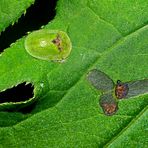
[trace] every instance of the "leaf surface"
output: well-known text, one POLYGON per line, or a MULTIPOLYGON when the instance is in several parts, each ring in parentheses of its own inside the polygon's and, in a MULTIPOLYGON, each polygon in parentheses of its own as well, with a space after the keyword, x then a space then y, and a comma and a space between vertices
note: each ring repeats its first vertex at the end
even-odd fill
POLYGON ((86 78, 89 71, 96 68, 105 73, 115 82, 119 79, 126 82, 136 80, 146 79, 148 75, 148 49, 148 44, 147 40, 148 34, 148 28, 147 24, 148 18, 147 2, 144 0, 129 1, 125 0, 121 2, 105 0, 87 0, 59 0, 57 7, 57 14, 53 21, 46 25, 44 28, 49 29, 58 29, 67 32, 72 42, 72 51, 68 59, 63 63, 55 63, 36 59, 30 56, 26 51, 24 47, 25 36, 20 39, 2 53, 0 59, 0 91, 4 90, 25 81, 32 83, 39 88, 36 96, 38 99, 35 105, 29 114, 22 115, 12 112, 6 112, 6 116, 0 111, 1 120, 0 137, 0 146, 5 147, 19 147, 23 146, 28 147, 99 147, 105 146, 112 147, 126 147, 127 145, 131 147, 139 146, 146 147, 146 132, 147 124, 146 120, 148 99, 148 94, 129 99, 119 102, 119 108, 117 114, 110 116, 106 116, 99 105, 100 91, 93 88, 88 82, 86 78), (9 117, 8 124, 4 123, 7 115, 9 117))
POLYGON ((4 31, 6 27, 8 27, 11 23, 12 25, 16 22, 17 22, 19 17, 23 14, 25 15, 25 12, 28 7, 35 2, 33 1, 35 0, 19 0, 21 1, 13 0, 0 0, 0 32, 4 31))

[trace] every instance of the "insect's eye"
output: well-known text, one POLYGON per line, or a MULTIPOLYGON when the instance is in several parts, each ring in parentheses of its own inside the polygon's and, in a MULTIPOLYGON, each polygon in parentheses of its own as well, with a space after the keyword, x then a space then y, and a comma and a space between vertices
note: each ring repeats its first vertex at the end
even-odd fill
POLYGON ((117 80, 118 85, 120 83, 122 82, 119 80, 117 80))
POLYGON ((121 85, 121 81, 119 80, 117 80, 117 83, 120 87, 121 85))

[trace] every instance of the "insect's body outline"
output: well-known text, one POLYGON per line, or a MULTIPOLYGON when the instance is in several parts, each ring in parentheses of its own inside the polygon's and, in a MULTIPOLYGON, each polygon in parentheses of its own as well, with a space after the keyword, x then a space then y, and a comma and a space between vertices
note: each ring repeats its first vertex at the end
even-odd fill
POLYGON ((66 33, 66 32, 61 31, 57 30, 42 29, 29 33, 25 40, 25 44, 24 45, 26 50, 31 56, 36 58, 38 59, 50 61, 56 61, 61 62, 66 59, 69 55, 71 51, 72 47, 72 45, 69 37, 66 33))

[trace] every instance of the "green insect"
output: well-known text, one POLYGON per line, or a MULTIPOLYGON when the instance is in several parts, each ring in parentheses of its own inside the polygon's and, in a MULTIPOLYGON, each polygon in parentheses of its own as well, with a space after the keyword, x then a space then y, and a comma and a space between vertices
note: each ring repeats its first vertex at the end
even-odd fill
POLYGON ((35 31, 31 33, 26 37, 25 44, 25 48, 28 53, 32 56, 39 59, 50 61, 62 61, 66 59, 69 55, 71 51, 72 45, 70 39, 66 33, 62 31, 56 30, 40 29, 42 30, 35 31))

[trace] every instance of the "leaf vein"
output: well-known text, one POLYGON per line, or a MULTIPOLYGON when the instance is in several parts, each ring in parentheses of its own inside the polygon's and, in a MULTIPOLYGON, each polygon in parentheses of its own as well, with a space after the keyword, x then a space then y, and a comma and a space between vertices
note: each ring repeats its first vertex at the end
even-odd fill
POLYGON ((127 130, 138 120, 136 119, 139 119, 147 109, 147 106, 145 106, 144 109, 141 110, 137 116, 134 116, 136 117, 132 119, 127 125, 128 126, 126 126, 119 132, 117 132, 119 133, 108 141, 110 142, 108 142, 103 146, 107 147, 111 144, 117 139, 119 138, 117 137, 119 137, 127 130))
POLYGON ((101 17, 91 8, 89 8, 91 7, 87 5, 87 8, 91 11, 92 11, 95 16, 97 16, 98 20, 100 20, 104 22, 112 27, 122 36, 123 36, 121 32, 111 23, 107 21, 101 17))

